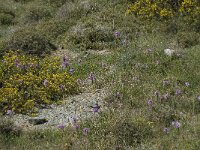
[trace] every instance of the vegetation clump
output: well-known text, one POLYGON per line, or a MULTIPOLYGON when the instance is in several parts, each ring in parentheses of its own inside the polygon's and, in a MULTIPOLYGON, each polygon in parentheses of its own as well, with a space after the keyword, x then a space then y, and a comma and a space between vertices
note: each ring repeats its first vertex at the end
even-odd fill
POLYGON ((35 54, 41 56, 42 54, 46 54, 50 53, 51 50, 56 50, 56 47, 51 41, 48 37, 38 32, 34 28, 30 27, 28 27, 26 28, 17 30, 17 31, 13 33, 13 34, 10 38, 7 43, 7 47, 5 48, 12 50, 19 50, 19 49, 23 51, 28 54, 35 54))
POLYGON ((2 112, 6 112, 7 110, 11 110, 20 113, 30 113, 35 111, 42 105, 47 105, 53 103, 51 102, 56 102, 62 99, 64 95, 73 94, 77 93, 79 91, 76 83, 76 79, 68 73, 62 69, 59 59, 55 58, 50 59, 46 58, 40 61, 38 57, 35 57, 13 52, 10 52, 3 56, 3 60, 0 63, 1 68, 0 72, 1 78, 0 85, 1 83, 0 94, 0 107, 2 112))
POLYGON ((129 13, 133 12, 135 15, 140 16, 143 18, 154 18, 152 17, 161 18, 170 18, 178 14, 182 14, 188 16, 186 15, 193 16, 198 16, 200 13, 200 3, 194 0, 178 0, 174 1, 168 0, 156 0, 158 1, 150 0, 137 0, 129 7, 128 12, 129 13))

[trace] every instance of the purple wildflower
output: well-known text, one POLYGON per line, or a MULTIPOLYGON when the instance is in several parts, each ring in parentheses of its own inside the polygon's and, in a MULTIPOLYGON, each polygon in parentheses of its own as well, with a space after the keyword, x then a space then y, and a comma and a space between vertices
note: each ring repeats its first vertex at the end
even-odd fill
POLYGON ((36 64, 36 68, 39 69, 40 68, 39 64, 36 64))
POLYGON ((86 135, 89 133, 89 128, 84 128, 83 130, 83 134, 86 135))
POLYGON ((61 124, 57 126, 59 129, 64 130, 65 126, 64 124, 61 124))
POLYGON ((98 113, 100 108, 101 107, 97 104, 96 103, 93 107, 92 105, 92 110, 94 113, 98 113))
POLYGON ((179 95, 181 92, 181 90, 177 89, 176 88, 175 95, 179 95))
POLYGON ((169 128, 166 128, 166 126, 163 130, 164 133, 169 133, 169 128))
POLYGON ((152 98, 151 100, 150 98, 147 102, 148 106, 152 106, 153 104, 152 98))
POLYGON ((174 126, 176 128, 180 128, 181 126, 180 122, 176 121, 174 121, 172 122, 172 126, 174 126))
POLYGON ((45 87, 47 87, 49 83, 47 79, 45 79, 43 83, 45 87))
POLYGON ((114 33, 115 37, 119 37, 120 36, 120 32, 119 31, 115 31, 114 33))
POLYGON ((12 115, 13 113, 13 111, 11 110, 7 110, 6 115, 12 115))
POLYGON ((91 72, 89 76, 89 78, 92 82, 93 84, 94 80, 94 74, 91 72))
POLYGON ((181 126, 180 122, 176 121, 175 126, 176 128, 180 128, 181 126))

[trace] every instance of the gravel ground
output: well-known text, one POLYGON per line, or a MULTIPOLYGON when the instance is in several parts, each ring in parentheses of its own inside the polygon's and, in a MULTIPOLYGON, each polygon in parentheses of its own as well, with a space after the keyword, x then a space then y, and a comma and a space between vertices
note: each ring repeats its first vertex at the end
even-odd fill
POLYGON ((72 118, 76 118, 78 122, 98 115, 98 113, 94 113, 91 106, 94 106, 97 102, 100 107, 99 111, 105 111, 107 108, 104 101, 103 101, 107 94, 106 90, 96 90, 96 91, 89 93, 82 93, 78 95, 74 96, 70 96, 65 99, 63 104, 61 105, 51 105, 51 107, 47 109, 43 109, 39 110, 39 115, 36 117, 31 117, 27 115, 18 114, 14 115, 11 117, 14 122, 16 126, 22 127, 25 130, 46 129, 53 128, 57 128, 57 126, 62 124, 67 126, 71 124, 72 122, 72 118), (34 125, 30 123, 29 124, 29 119, 45 119, 43 118, 47 119, 48 122, 44 123, 45 124, 34 125))

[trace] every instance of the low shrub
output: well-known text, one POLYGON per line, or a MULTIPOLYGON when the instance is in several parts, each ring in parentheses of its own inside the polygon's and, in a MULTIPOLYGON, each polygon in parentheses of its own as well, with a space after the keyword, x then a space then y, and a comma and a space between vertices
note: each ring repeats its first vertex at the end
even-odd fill
POLYGON ((3 56, 3 61, 0 62, 1 69, 0 72, 1 79, 0 80, 1 85, 0 92, 0 107, 2 112, 6 112, 7 110, 11 110, 20 113, 27 113, 36 112, 38 107, 40 107, 41 104, 46 105, 56 102, 62 99, 64 95, 73 94, 78 93, 78 87, 75 78, 61 68, 61 64, 58 58, 48 58, 40 59, 36 57, 24 55, 19 53, 10 52, 3 56))
POLYGON ((26 23, 30 23, 38 21, 43 19, 47 19, 52 17, 53 15, 53 9, 51 7, 43 5, 40 6, 36 5, 29 5, 26 9, 26 13, 23 14, 26 14, 22 17, 22 21, 26 23))
POLYGON ((47 3, 53 6, 59 7, 66 3, 67 2, 74 2, 74 0, 44 0, 44 3, 47 3))
POLYGON ((6 48, 12 50, 19 50, 19 49, 25 52, 26 53, 31 54, 35 54, 41 56, 42 54, 46 54, 50 53, 51 50, 56 50, 56 46, 53 44, 52 43, 50 39, 46 36, 38 32, 35 28, 29 27, 21 29, 20 29, 13 33, 7 43, 7 44, 6 48))
POLYGON ((200 14, 200 3, 194 0, 179 0, 175 1, 167 0, 160 0, 156 1, 150 0, 137 0, 131 5, 130 6, 127 12, 128 13, 133 13, 137 16, 139 16, 143 18, 149 18, 147 19, 156 18, 170 18, 178 14, 189 16, 193 16, 195 13, 195 15, 200 14))
POLYGON ((0 25, 9 25, 13 23, 15 21, 13 21, 15 17, 15 14, 12 10, 5 6, 0 6, 0 25))
POLYGON ((14 124, 9 118, 5 118, 1 117, 0 120, 0 133, 5 136, 18 136, 22 133, 22 129, 14 125, 14 124))
POLYGON ((57 18, 61 19, 65 18, 69 18, 69 19, 73 18, 73 17, 77 19, 77 18, 81 18, 83 16, 87 16, 89 13, 97 11, 98 9, 97 4, 96 6, 93 2, 89 1, 83 1, 78 3, 72 2, 67 3, 60 7, 56 15, 57 18))
POLYGON ((76 23, 72 22, 74 21, 64 20, 48 20, 50 21, 45 21, 38 23, 38 25, 36 27, 37 32, 38 32, 44 35, 53 41, 54 39, 54 42, 56 38, 61 35, 65 33, 69 28, 71 26, 76 23))
POLYGON ((68 43, 70 43, 80 49, 84 50, 91 49, 95 50, 99 50, 110 47, 110 46, 114 44, 115 40, 115 37, 113 32, 111 28, 107 27, 91 25, 79 26, 79 25, 72 28, 71 33, 69 33, 65 42, 68 43))
POLYGON ((184 48, 188 48, 196 45, 200 42, 199 33, 193 31, 187 32, 181 31, 183 32, 178 32, 177 35, 177 41, 180 46, 184 48))
POLYGON ((135 144, 139 144, 147 139, 151 137, 153 137, 153 128, 152 123, 148 121, 144 118, 136 118, 132 121, 127 121, 119 122, 114 129, 114 135, 117 137, 119 145, 126 145, 133 146, 135 144))

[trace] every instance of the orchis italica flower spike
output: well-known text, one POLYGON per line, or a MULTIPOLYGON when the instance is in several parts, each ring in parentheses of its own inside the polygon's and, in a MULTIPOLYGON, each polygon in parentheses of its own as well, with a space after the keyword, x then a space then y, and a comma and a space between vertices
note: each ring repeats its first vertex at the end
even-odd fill
POLYGON ((148 106, 152 106, 153 104, 153 102, 150 98, 147 102, 148 106))
POLYGON ((163 131, 165 133, 169 133, 169 128, 164 128, 163 131))
POLYGON ((114 35, 116 36, 114 37, 119 37, 120 36, 120 32, 119 31, 115 31, 114 35))
POLYGON ((181 126, 180 122, 176 121, 174 121, 172 122, 172 126, 174 126, 176 128, 180 128, 181 126))
POLYGON ((49 83, 47 79, 45 79, 43 83, 45 87, 47 87, 49 83))
POLYGON ((84 127, 83 132, 84 135, 88 135, 89 131, 89 128, 85 128, 84 127))
POLYGON ((176 88, 175 95, 179 95, 181 92, 178 88, 177 90, 176 88))
POLYGON ((61 124, 57 126, 59 129, 64 130, 65 126, 64 124, 61 124))
POLYGON ((176 129, 177 128, 180 128, 181 126, 180 122, 177 121, 175 124, 176 129))
POLYGON ((95 113, 99 112, 100 107, 97 102, 95 105, 91 106, 92 107, 92 111, 95 113))
POLYGON ((92 82, 93 84, 94 80, 94 74, 91 72, 89 76, 89 78, 92 82))
POLYGON ((12 115, 13 113, 13 111, 11 110, 7 110, 6 115, 12 115))

